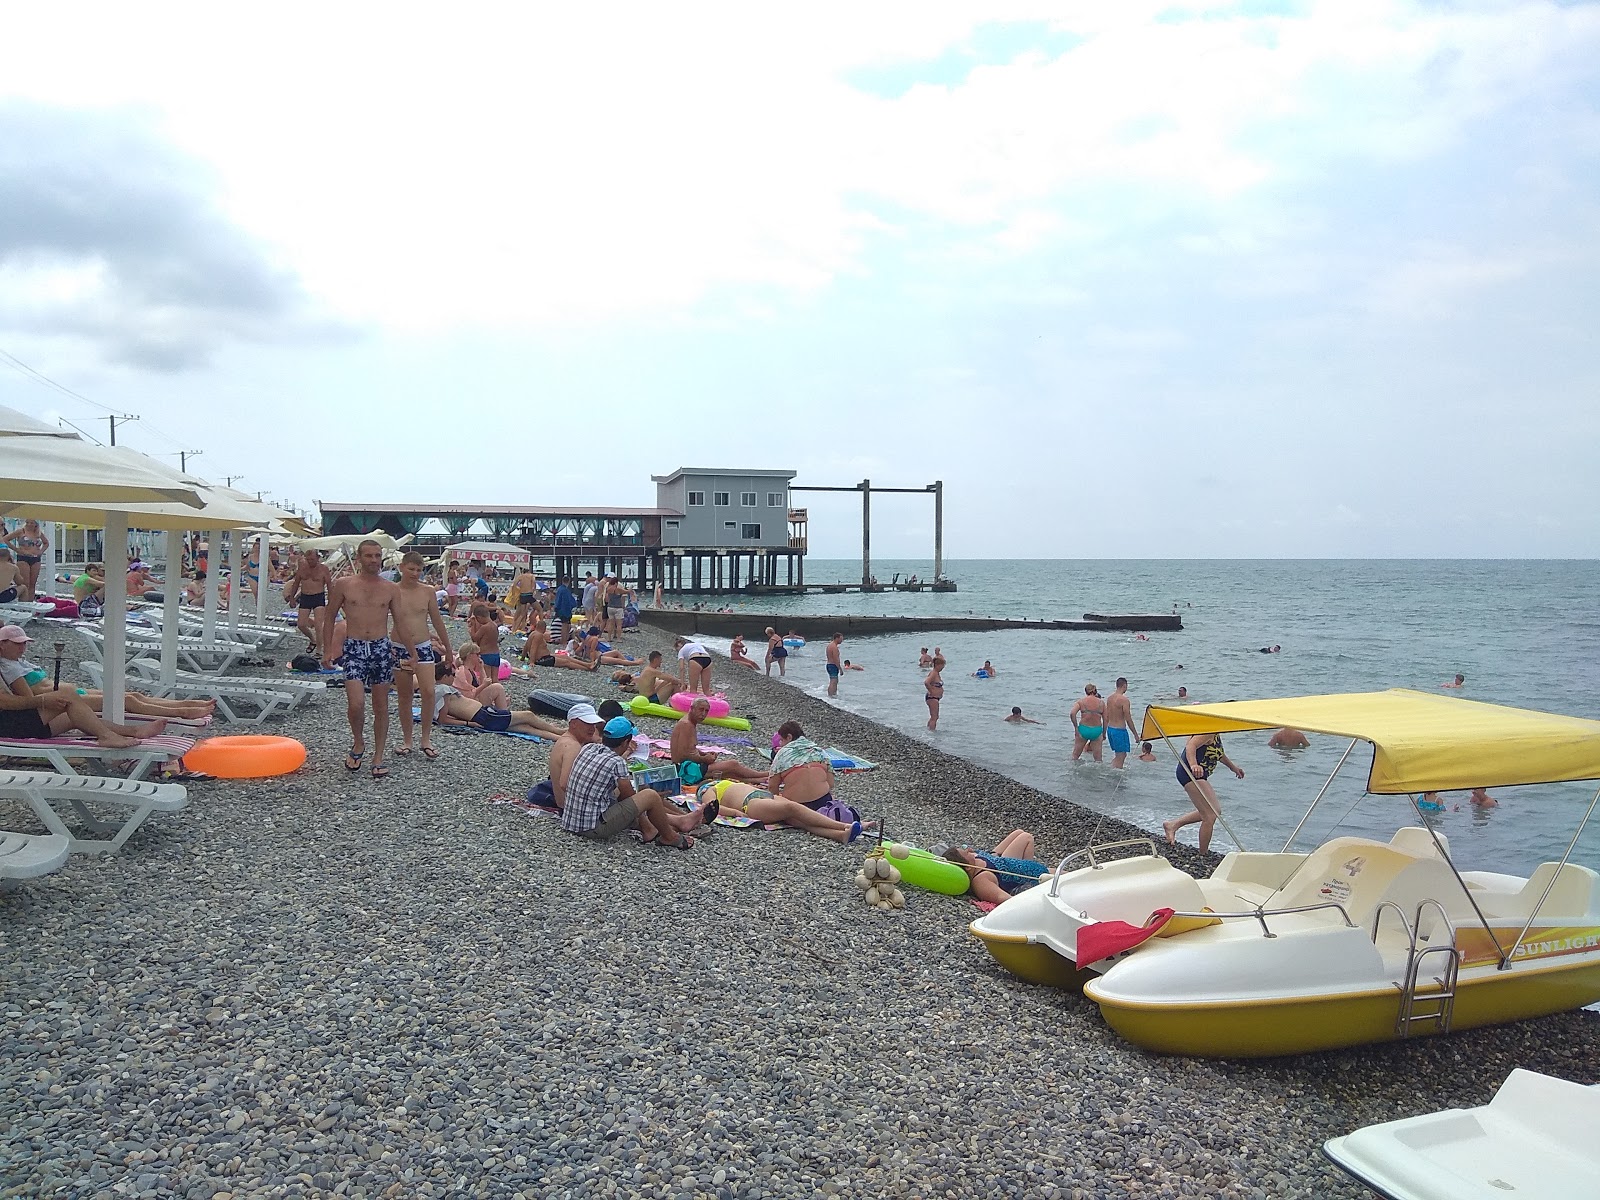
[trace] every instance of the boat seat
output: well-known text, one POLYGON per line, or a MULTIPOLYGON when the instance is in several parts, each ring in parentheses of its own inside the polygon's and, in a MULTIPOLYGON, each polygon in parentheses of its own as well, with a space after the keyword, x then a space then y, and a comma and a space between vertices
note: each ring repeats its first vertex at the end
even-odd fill
MULTIPOLYGON (((1596 884, 1600 877, 1593 869, 1567 862, 1561 869, 1555 885, 1539 911, 1540 919, 1565 920, 1586 915, 1596 898, 1596 884)), ((1474 887, 1472 893, 1488 918, 1519 922, 1527 920, 1556 870, 1557 863, 1549 862, 1540 865, 1518 891, 1474 887)))
POLYGON ((1122 921, 1141 926, 1156 909, 1169 908, 1182 912, 1200 912, 1205 902, 1198 881, 1160 857, 1136 857, 1106 862, 1097 870, 1083 868, 1059 877, 1058 902, 1067 909, 1080 912, 1097 921, 1122 921))
MULTIPOLYGON (((1419 858, 1438 858, 1438 848, 1434 843, 1433 837, 1427 829, 1420 826, 1409 826, 1398 829, 1391 839, 1389 844, 1396 849, 1419 858)), ((1437 840, 1449 854, 1449 842, 1447 836, 1440 833, 1437 840)))
MULTIPOLYGON (((1333 902, 1341 904, 1353 923, 1363 926, 1379 903, 1386 899, 1391 886, 1404 870, 1419 862, 1417 858, 1388 844, 1365 838, 1342 837, 1329 840, 1311 853, 1285 889, 1272 899, 1268 908, 1291 908, 1333 902)), ((1441 859, 1431 863, 1449 874, 1441 859)), ((1460 887, 1452 882, 1454 889, 1459 895, 1460 887)))

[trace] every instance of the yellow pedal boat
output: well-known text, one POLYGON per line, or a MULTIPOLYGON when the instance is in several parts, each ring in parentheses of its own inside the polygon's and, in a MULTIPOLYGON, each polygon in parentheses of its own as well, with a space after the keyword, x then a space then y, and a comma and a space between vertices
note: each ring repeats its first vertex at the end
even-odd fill
MULTIPOLYGON (((1528 878, 1455 868, 1446 838, 1425 825, 1400 828, 1389 841, 1337 836, 1308 852, 1228 853, 1210 877, 1198 880, 1168 863, 1150 839, 1088 848, 1064 859, 1051 879, 1010 899, 969 927, 999 963, 1025 980, 1083 990, 1122 1037, 1156 1052, 1209 1057, 1254 1057, 1308 1052, 1507 1022, 1578 1008, 1600 1000, 1600 874, 1569 859, 1600 797, 1596 792, 1560 860, 1543 863, 1528 878), (1170 909, 1175 914, 1154 936, 1106 959, 1078 963, 1078 931, 1102 921, 1143 927, 1154 912, 1170 909)), ((1351 738, 1340 768, 1361 741, 1374 747, 1367 792, 1411 796, 1414 807, 1425 792, 1600 779, 1600 722, 1398 690, 1147 709, 1143 738, 1294 728, 1351 738)))

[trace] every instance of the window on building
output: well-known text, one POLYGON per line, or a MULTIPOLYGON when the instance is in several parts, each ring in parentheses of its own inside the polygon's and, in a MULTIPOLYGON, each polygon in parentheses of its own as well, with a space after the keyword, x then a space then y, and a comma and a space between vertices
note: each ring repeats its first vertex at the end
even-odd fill
POLYGON ((781 492, 769 492, 767 495, 767 506, 774 508, 784 507, 784 494, 781 492))
POLYGON ((689 506, 705 506, 705 495, 704 491, 689 491, 687 495, 687 502, 689 506))
POLYGON ((672 520, 670 519, 666 521, 666 528, 670 530, 677 530, 680 526, 680 522, 677 520, 672 520))
POLYGON ((722 491, 724 492, 714 492, 713 497, 714 505, 719 506, 730 506, 730 492, 722 491))
POLYGON ((733 521, 725 521, 723 526, 727 529, 733 529, 737 527, 737 523, 733 521))
POLYGON ((744 540, 760 540, 762 535, 761 530, 761 525, 758 523, 743 523, 741 526, 741 538, 744 540))
POLYGON ((756 507, 757 503, 757 493, 753 491, 741 492, 741 499, 740 503, 742 507, 756 507))

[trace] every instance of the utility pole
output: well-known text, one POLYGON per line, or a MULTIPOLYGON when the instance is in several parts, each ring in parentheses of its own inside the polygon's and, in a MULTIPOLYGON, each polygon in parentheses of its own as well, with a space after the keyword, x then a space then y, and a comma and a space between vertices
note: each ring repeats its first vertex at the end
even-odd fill
POLYGON ((138 420, 138 415, 111 415, 107 417, 110 430, 110 446, 116 446, 116 431, 118 423, 125 423, 138 420))
POLYGON ((224 476, 225 481, 225 485, 231 488, 236 480, 244 478, 243 474, 239 475, 224 476))
POLYGON ((871 488, 870 479, 864 479, 859 486, 862 493, 863 545, 862 555, 863 561, 863 570, 862 585, 864 590, 871 586, 871 550, 870 527, 870 504, 871 488))
POLYGON ((181 450, 176 452, 180 459, 180 471, 187 474, 187 457, 195 456, 197 457, 204 453, 200 450, 181 450))

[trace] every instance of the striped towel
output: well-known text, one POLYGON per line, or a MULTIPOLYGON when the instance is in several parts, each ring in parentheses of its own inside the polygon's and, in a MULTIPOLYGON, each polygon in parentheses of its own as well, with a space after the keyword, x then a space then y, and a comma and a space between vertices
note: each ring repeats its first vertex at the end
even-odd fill
MULTIPOLYGON (((158 736, 140 739, 136 747, 122 748, 126 750, 155 749, 164 750, 177 757, 187 753, 197 743, 194 738, 162 734, 158 736)), ((40 739, 7 739, 0 744, 20 747, 43 745, 82 748, 98 748, 93 738, 86 734, 76 733, 72 735, 40 739)))

